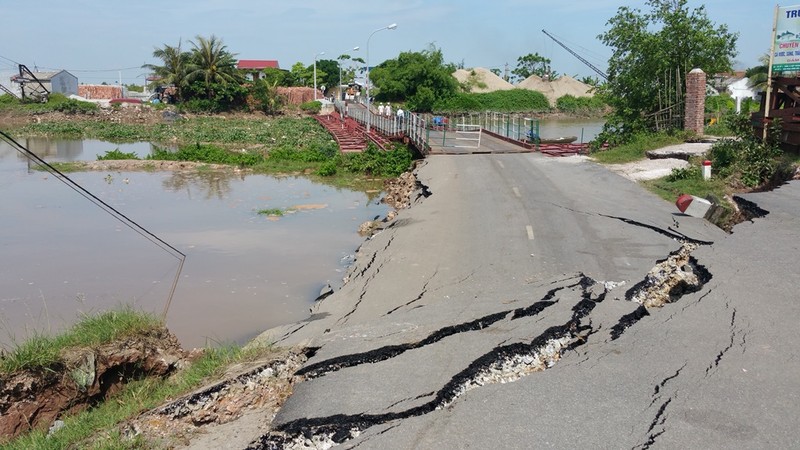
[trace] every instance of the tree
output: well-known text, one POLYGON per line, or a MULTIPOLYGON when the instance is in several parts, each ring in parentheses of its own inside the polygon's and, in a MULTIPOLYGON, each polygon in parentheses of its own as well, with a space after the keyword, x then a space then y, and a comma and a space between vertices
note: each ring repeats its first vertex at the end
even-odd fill
POLYGON ((253 88, 252 95, 258 102, 259 109, 269 115, 274 115, 278 113, 283 103, 283 97, 279 95, 277 90, 278 82, 277 80, 271 81, 264 79, 260 79, 255 81, 253 88))
POLYGON ((162 85, 174 85, 177 90, 177 98, 181 99, 181 89, 186 85, 184 83, 189 61, 189 54, 181 50, 181 42, 180 39, 177 46, 172 46, 165 44, 163 48, 156 48, 153 53, 154 57, 162 60, 162 65, 148 64, 141 66, 152 71, 159 79, 158 83, 162 85))
MULTIPOLYGON (((326 59, 317 61, 317 85, 321 90, 321 86, 325 86, 326 89, 334 87, 338 84, 339 72, 339 63, 335 60, 326 59)), ((313 65, 311 68, 313 73, 313 65)))
POLYGON ((768 68, 770 60, 770 56, 768 53, 763 55, 759 59, 760 65, 749 68, 745 71, 745 76, 749 79, 748 84, 753 89, 758 92, 766 91, 768 78, 768 68))
POLYGON ((375 99, 388 101, 405 102, 408 109, 413 111, 424 112, 431 111, 435 100, 455 96, 459 89, 458 81, 451 74, 456 70, 454 64, 444 64, 441 50, 432 45, 427 50, 420 52, 402 52, 397 59, 388 60, 370 71, 370 80, 378 91, 375 99))
POLYGON ((289 76, 292 86, 313 86, 313 66, 306 66, 300 62, 296 62, 292 67, 290 71, 289 76))
POLYGON ((198 35, 195 41, 189 42, 193 45, 190 68, 185 78, 191 83, 199 81, 207 99, 213 99, 216 92, 223 90, 231 84, 240 85, 243 81, 243 77, 237 69, 235 55, 228 52, 222 41, 213 35, 208 39, 198 35))
POLYGON ((608 82, 601 87, 614 111, 607 121, 606 130, 626 135, 639 130, 652 129, 654 125, 653 115, 669 106, 676 110, 682 109, 685 75, 694 68, 700 68, 709 75, 730 70, 739 34, 729 32, 726 25, 715 26, 708 18, 704 6, 690 11, 686 6, 687 0, 647 0, 651 10, 648 14, 628 7, 620 7, 615 15, 607 23, 611 28, 597 37, 613 51, 608 66, 608 82))
POLYGON ((544 79, 553 79, 557 78, 557 73, 551 70, 551 60, 536 53, 518 57, 517 62, 517 67, 512 70, 512 74, 516 76, 519 81, 524 80, 532 75, 536 75, 544 79))

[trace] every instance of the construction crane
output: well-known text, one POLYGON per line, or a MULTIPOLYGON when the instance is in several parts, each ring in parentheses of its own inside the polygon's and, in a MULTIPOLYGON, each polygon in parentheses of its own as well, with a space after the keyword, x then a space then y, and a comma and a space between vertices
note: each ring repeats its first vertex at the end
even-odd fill
POLYGON ((595 66, 588 61, 572 50, 549 33, 544 29, 541 31, 570 53, 593 70, 604 79, 608 81, 608 76, 603 72, 595 66))

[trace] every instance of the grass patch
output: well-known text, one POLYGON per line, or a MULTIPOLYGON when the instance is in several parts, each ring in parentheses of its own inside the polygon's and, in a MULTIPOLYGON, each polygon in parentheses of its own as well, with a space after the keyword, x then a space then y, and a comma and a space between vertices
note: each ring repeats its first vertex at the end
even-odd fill
POLYGON ((125 153, 127 152, 121 152, 118 148, 110 151, 106 151, 104 155, 101 155, 96 158, 99 160, 138 160, 140 159, 135 152, 125 153))
POLYGON ((681 137, 664 134, 637 134, 627 143, 611 148, 594 152, 591 155, 596 161, 605 164, 621 164, 640 160, 646 158, 646 152, 667 146, 683 143, 684 141, 681 137))
POLYGON ((674 203, 681 194, 688 194, 703 198, 710 196, 721 199, 728 193, 725 180, 718 177, 713 177, 709 180, 704 180, 701 175, 684 178, 672 178, 669 176, 654 180, 648 180, 641 183, 648 188, 648 189, 667 201, 674 203))
POLYGON ((162 404, 166 399, 175 398, 199 387, 215 377, 219 377, 229 367, 235 363, 257 359, 275 351, 270 346, 246 351, 232 345, 214 349, 206 349, 202 356, 186 369, 167 380, 149 379, 129 383, 109 401, 104 402, 93 408, 61 419, 65 421, 65 426, 48 437, 47 430, 37 430, 22 436, 2 447, 9 450, 40 449, 87 448, 98 449, 132 449, 145 448, 146 444, 140 440, 128 440, 120 436, 117 425, 123 421, 162 404))
POLYGON ((284 211, 282 209, 276 208, 272 208, 270 209, 262 209, 258 211, 259 216, 260 215, 273 216, 277 216, 279 217, 284 215, 284 211))
POLYGON ((57 336, 37 335, 18 345, 0 359, 0 374, 6 374, 21 370, 47 369, 57 364, 63 351, 70 348, 96 346, 162 327, 164 322, 152 315, 127 307, 117 311, 111 311, 93 315, 86 315, 77 323, 65 332, 57 336))

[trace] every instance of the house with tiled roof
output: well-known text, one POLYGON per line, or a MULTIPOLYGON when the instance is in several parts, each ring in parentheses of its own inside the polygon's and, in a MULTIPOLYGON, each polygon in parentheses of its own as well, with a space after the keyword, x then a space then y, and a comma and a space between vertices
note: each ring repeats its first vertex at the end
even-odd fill
POLYGON ((267 69, 280 69, 279 64, 277 60, 239 60, 237 66, 239 70, 243 71, 247 74, 248 78, 254 81, 264 76, 264 71, 267 69))

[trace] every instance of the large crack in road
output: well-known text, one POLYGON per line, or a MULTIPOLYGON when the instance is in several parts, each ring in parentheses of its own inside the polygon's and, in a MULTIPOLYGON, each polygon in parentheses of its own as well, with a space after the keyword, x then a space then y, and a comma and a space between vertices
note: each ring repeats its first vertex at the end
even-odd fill
MULTIPOLYGON (((591 316, 594 309, 618 283, 596 281, 581 272, 562 281, 561 285, 551 289, 542 297, 527 306, 489 314, 474 320, 440 328, 419 341, 385 346, 364 352, 340 356, 306 365, 296 373, 306 380, 322 377, 347 368, 386 361, 406 353, 439 343, 444 339, 464 333, 481 332, 502 323, 531 318, 566 299, 559 294, 575 289, 579 291, 581 299, 573 305, 571 319, 560 325, 550 326, 530 340, 499 345, 475 359, 466 367, 454 375, 437 391, 394 402, 395 406, 412 399, 432 398, 424 403, 404 410, 379 413, 337 414, 320 417, 305 417, 280 424, 251 444, 248 449, 330 448, 356 438, 370 428, 399 421, 428 414, 451 406, 470 391, 491 384, 512 382, 555 366, 564 354, 585 345, 602 327, 592 323, 591 316)), ((631 327, 654 311, 688 294, 700 291, 713 276, 691 253, 701 245, 712 245, 713 242, 692 238, 671 228, 664 229, 628 218, 592 213, 596 216, 617 220, 629 225, 648 229, 681 243, 680 248, 672 252, 664 260, 659 260, 647 275, 626 292, 625 299, 640 304, 633 312, 621 316, 616 324, 608 330, 608 340, 617 340, 631 327)), ((651 406, 659 405, 640 448, 649 448, 664 431, 666 411, 673 397, 662 399, 663 386, 681 374, 682 367, 655 387, 651 406)), ((420 294, 409 302, 388 311, 387 315, 421 299, 427 291, 435 273, 426 282, 420 294)), ((375 262, 377 251, 357 275, 363 277, 375 262)), ((346 320, 357 308, 358 304, 342 319, 346 320)), ((369 278, 374 278, 380 267, 369 278)))
MULTIPOLYGON (((463 333, 484 330, 501 321, 510 321, 534 317, 560 301, 558 294, 563 290, 580 289, 581 300, 573 305, 571 319, 562 325, 550 327, 530 341, 501 345, 476 359, 435 393, 425 394, 422 398, 433 395, 433 399, 423 404, 402 411, 377 414, 336 415, 324 417, 299 419, 283 424, 250 445, 247 449, 329 448, 355 438, 370 427, 426 414, 448 407, 468 392, 489 384, 512 382, 554 366, 566 352, 585 345, 598 330, 591 325, 590 315, 595 306, 604 300, 612 283, 598 282, 581 273, 564 280, 571 283, 551 288, 543 297, 527 306, 490 314, 475 320, 439 329, 417 342, 386 346, 366 352, 341 356, 308 365, 298 371, 296 375, 312 379, 349 367, 380 362, 396 357, 406 352, 432 345, 448 337, 463 333)), ((611 340, 618 339, 624 331, 649 313, 649 309, 677 301, 684 295, 699 291, 711 278, 711 273, 690 255, 698 247, 695 243, 683 243, 682 247, 657 263, 644 279, 626 292, 625 299, 641 304, 634 312, 621 318, 610 332, 611 340)), ((655 429, 665 423, 664 413, 671 400, 671 396, 661 403, 647 433, 648 438, 640 448, 648 448, 663 431, 655 429)), ((680 369, 672 376, 667 378, 656 388, 653 402, 657 402, 660 389, 666 382, 680 374, 680 369)))

